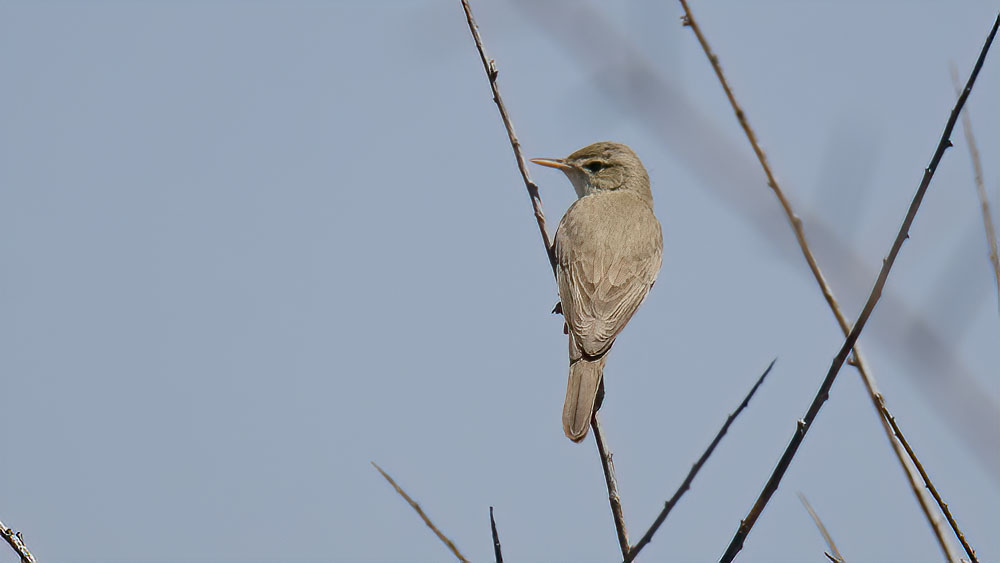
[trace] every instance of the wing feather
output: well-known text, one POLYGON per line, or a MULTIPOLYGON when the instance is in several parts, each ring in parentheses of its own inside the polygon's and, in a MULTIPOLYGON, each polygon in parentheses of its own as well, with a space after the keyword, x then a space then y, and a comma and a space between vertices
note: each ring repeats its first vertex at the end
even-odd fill
POLYGON ((591 195, 578 199, 564 216, 557 230, 555 241, 558 262, 557 275, 562 309, 571 334, 571 348, 576 347, 576 355, 598 356, 606 352, 644 299, 657 276, 662 261, 662 237, 659 224, 648 204, 632 194, 611 192, 591 195))

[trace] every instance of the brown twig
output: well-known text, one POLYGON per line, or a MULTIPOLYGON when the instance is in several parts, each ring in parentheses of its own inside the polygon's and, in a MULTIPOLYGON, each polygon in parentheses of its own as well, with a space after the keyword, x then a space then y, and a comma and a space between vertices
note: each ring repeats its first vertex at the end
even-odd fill
MULTIPOLYGON (((1000 253, 998 249, 997 235, 993 222, 988 198, 984 182, 984 175, 977 144, 973 133, 969 111, 967 109, 962 116, 962 125, 970 156, 977 192, 979 197, 989 251, 989 257, 993 267, 998 296, 998 308, 1000 308, 1000 253)), ((961 86, 956 65, 952 63, 950 68, 952 80, 957 93, 961 95, 961 86)))
MULTIPOLYGON (((771 169, 766 156, 722 71, 718 58, 712 51, 691 12, 685 0, 679 0, 685 11, 684 24, 691 27, 708 58, 753 149, 767 177, 768 185, 776 195, 792 227, 802 253, 842 331, 846 336, 850 334, 850 327, 807 242, 801 220, 795 213, 780 187, 771 169)), ((884 398, 879 392, 875 380, 857 346, 853 350, 853 359, 850 363, 856 367, 866 387, 874 409, 878 412, 883 430, 917 499, 943 550, 950 551, 942 523, 922 491, 912 465, 907 459, 899 443, 894 439, 892 431, 882 414, 887 411, 884 398)))
POLYGON ((538 186, 530 178, 526 161, 521 151, 521 146, 516 134, 504 103, 500 95, 497 83, 498 70, 494 60, 488 58, 468 1, 462 0, 462 4, 466 15, 468 24, 488 78, 493 95, 493 100, 497 106, 508 135, 519 170, 531 199, 534 213, 547 255, 554 274, 557 265, 554 248, 546 228, 544 215, 538 186))
POLYGON ((833 557, 829 553, 825 553, 831 560, 840 563, 845 563, 845 559, 839 551, 831 535, 826 528, 819 516, 809 503, 804 494, 799 491, 798 495, 801 502, 807 511, 826 542, 828 546, 833 553, 833 557))
MULTIPOLYGON (((524 158, 510 118, 499 91, 497 83, 498 70, 494 60, 488 57, 471 10, 468 0, 461 0, 466 15, 469 28, 472 34, 493 94, 493 99, 497 106, 506 130, 521 175, 531 200, 535 217, 554 276, 557 266, 554 248, 545 225, 545 219, 538 187, 530 178, 524 158)), ((600 455, 606 479, 615 527, 623 555, 628 554, 628 544, 626 528, 619 494, 617 488, 611 454, 607 451, 606 444, 598 419, 594 415, 591 425, 600 455)))
POLYGON ((941 509, 972 563, 980 563, 972 546, 968 543, 962 531, 959 527, 948 506, 943 500, 937 490, 932 483, 918 458, 901 432, 894 417, 887 412, 884 414, 899 441, 903 446, 913 462, 924 481, 927 488, 941 509))
POLYGON ((699 459, 692 467, 685 479, 675 493, 665 504, 663 509, 649 529, 624 558, 624 562, 628 563, 634 560, 639 553, 651 540, 653 536, 682 495, 688 490, 695 477, 723 437, 732 423, 747 405, 772 368, 777 358, 775 358, 761 375, 736 410, 729 415, 726 421, 706 450, 699 459))
POLYGON ((629 553, 630 545, 624 519, 620 496, 618 490, 616 477, 613 462, 613 454, 608 450, 602 433, 598 416, 596 410, 592 416, 591 424, 604 471, 611 509, 621 550, 624 558, 629 553))
MULTIPOLYGON (((838 373, 871 315, 884 287, 891 269, 904 241, 909 237, 908 232, 936 169, 947 148, 951 145, 950 136, 959 115, 970 93, 1000 24, 1000 15, 998 15, 965 87, 952 111, 935 151, 901 225, 862 311, 833 362, 804 418, 797 423, 797 428, 785 451, 751 510, 742 522, 722 558, 724 562, 731 561, 742 548, 744 541, 772 495, 777 489, 783 476, 808 430, 829 395, 829 391, 838 373)), ((952 561, 958 560, 948 542, 943 542, 942 548, 947 558, 952 561)))
POLYGON ((468 559, 464 557, 452 541, 439 530, 429 518, 416 501, 413 500, 382 468, 373 461, 371 463, 396 491, 400 495, 404 498, 423 520, 424 522, 451 551, 456 557, 460 561, 468 563, 468 559))
POLYGON ((489 510, 490 512, 490 520, 492 537, 495 555, 495 563, 502 563, 503 561, 501 546, 495 521, 493 511, 492 505, 489 510))
POLYGON ((0 521, 0 534, 17 554, 20 557, 21 563, 36 563, 35 558, 23 541, 21 533, 7 527, 0 521))

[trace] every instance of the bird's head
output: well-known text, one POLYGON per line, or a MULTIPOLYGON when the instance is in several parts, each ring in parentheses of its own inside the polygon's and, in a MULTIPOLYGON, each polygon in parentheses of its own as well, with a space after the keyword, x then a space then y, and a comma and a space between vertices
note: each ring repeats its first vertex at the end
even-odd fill
POLYGON ((627 145, 611 142, 598 142, 585 147, 562 159, 531 159, 534 163, 562 170, 571 181, 579 198, 597 192, 620 190, 630 190, 645 198, 651 199, 648 174, 636 154, 627 145))

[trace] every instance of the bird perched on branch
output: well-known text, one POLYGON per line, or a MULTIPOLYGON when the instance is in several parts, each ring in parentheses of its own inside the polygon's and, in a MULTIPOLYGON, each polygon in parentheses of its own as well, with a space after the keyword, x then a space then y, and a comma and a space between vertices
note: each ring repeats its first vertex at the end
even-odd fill
POLYGON ((640 160, 627 145, 609 142, 599 142, 583 148, 562 159, 531 159, 534 163, 562 170, 574 186, 578 198, 560 221, 555 237, 556 272, 561 308, 568 328, 570 367, 562 418, 564 433, 575 442, 583 440, 588 432, 608 353, 618 335, 633 315, 656 280, 662 262, 662 238, 661 227, 653 212, 649 177, 640 160))

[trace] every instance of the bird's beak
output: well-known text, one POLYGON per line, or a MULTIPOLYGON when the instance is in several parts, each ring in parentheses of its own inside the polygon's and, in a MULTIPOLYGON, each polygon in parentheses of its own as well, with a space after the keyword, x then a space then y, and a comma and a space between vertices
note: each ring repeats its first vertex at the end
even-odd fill
POLYGON ((533 163, 544 166, 560 169, 564 171, 572 169, 573 167, 567 164, 564 159, 540 159, 530 159, 533 163))

